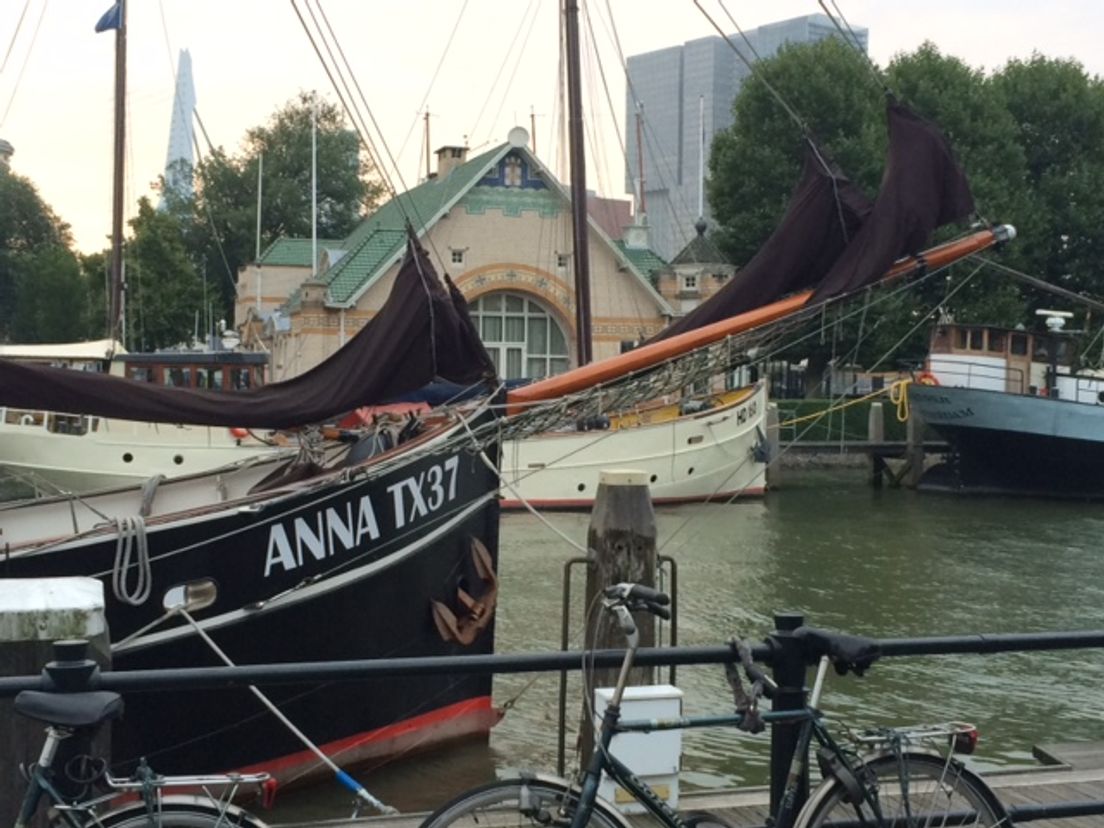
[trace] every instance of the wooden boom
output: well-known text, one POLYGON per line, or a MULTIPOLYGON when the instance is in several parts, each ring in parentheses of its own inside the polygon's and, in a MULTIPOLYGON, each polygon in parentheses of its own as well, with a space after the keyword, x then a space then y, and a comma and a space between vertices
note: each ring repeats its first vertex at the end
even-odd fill
MULTIPOLYGON (((811 289, 752 310, 640 348, 568 371, 510 391, 507 398, 507 414, 518 414, 532 404, 577 392, 652 366, 735 334, 741 333, 777 320, 795 312, 807 304, 815 293, 811 289)), ((941 268, 967 256, 1014 237, 1016 231, 1009 225, 1000 225, 930 249, 918 255, 898 260, 878 283, 883 283, 908 274, 920 268, 941 268)))

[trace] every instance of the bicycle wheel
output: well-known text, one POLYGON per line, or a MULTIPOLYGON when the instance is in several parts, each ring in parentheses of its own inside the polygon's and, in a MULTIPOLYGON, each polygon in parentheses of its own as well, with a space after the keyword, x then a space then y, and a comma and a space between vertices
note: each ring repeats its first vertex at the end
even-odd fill
POLYGON ((905 753, 900 766, 896 757, 889 755, 879 757, 866 763, 867 777, 881 814, 881 822, 868 801, 851 802, 847 789, 838 779, 824 781, 810 797, 795 823, 795 828, 835 828, 883 826, 897 828, 932 828, 946 826, 1006 826, 1004 809, 989 787, 978 777, 956 761, 949 762, 936 754, 905 753))
POLYGON ((149 816, 144 804, 137 803, 109 812, 89 821, 88 827, 105 828, 267 828, 266 823, 239 807, 232 805, 217 805, 205 797, 193 796, 165 797, 160 813, 149 816))
MULTIPOLYGON (((478 826, 484 828, 570 826, 578 791, 560 780, 533 777, 502 780, 476 788, 464 793, 438 809, 423 822, 420 828, 446 828, 450 826, 478 826)), ((629 828, 628 822, 617 812, 611 809, 604 802, 596 801, 588 825, 597 828, 629 828)))

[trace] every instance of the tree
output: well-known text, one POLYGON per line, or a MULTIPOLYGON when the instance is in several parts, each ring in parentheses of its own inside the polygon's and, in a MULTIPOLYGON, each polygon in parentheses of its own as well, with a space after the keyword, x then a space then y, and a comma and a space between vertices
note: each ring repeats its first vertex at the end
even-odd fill
MULTIPOLYGON (((43 202, 33 184, 27 179, 13 173, 0 164, 0 340, 17 336, 13 326, 25 312, 20 306, 21 297, 31 297, 29 280, 33 280, 47 261, 59 265, 69 274, 77 267, 76 258, 68 249, 72 242, 69 226, 59 219, 50 207, 43 202), (66 253, 71 261, 63 261, 66 253)), ((19 326, 19 335, 27 341, 51 341, 24 324, 19 326)), ((79 334, 71 336, 51 325, 51 337, 78 338, 79 334)), ((26 311, 34 316, 37 311, 26 311)))
MULTIPOLYGON (((990 77, 927 43, 912 53, 897 55, 883 73, 833 37, 816 44, 790 47, 760 64, 734 103, 735 124, 715 139, 711 165, 710 195, 722 247, 737 262, 745 261, 758 249, 779 219, 799 171, 801 130, 773 97, 767 83, 795 111, 846 173, 873 196, 881 173, 886 141, 879 76, 892 94, 943 129, 967 172, 981 218, 1016 225, 1019 239, 999 254, 1007 264, 1074 289, 1104 295, 1104 280, 1097 265, 1104 253, 1104 238, 1097 232, 1104 218, 1104 194, 1093 184, 1104 178, 1104 93, 1100 79, 1088 79, 1079 63, 1037 57, 1027 62, 1014 61, 990 77)), ((977 263, 964 262, 902 296, 884 299, 871 314, 860 310, 836 332, 833 355, 848 353, 866 364, 891 351, 916 359, 926 353, 926 315, 933 307, 960 320, 1010 325, 1028 321, 1040 298, 1010 278, 989 272, 973 275, 977 263)))
POLYGON ((802 130, 771 92, 773 88, 850 178, 872 194, 877 185, 886 144, 882 99, 863 57, 834 37, 812 44, 785 46, 776 57, 756 63, 756 74, 747 80, 734 103, 734 125, 715 136, 711 154, 708 193, 712 210, 719 225, 716 242, 735 263, 747 262, 775 228, 800 173, 804 142, 802 130))
POLYGON ((14 254, 16 276, 14 304, 18 311, 11 321, 11 335, 14 340, 28 343, 41 342, 46 343, 79 340, 88 335, 90 322, 86 288, 77 258, 67 247, 59 244, 39 247, 32 252, 14 254))
POLYGON ((261 250, 280 236, 310 237, 312 228, 311 197, 312 112, 317 105, 317 231, 320 239, 345 238, 374 203, 381 189, 372 179, 373 169, 360 148, 356 134, 348 129, 339 107, 320 101, 315 94, 302 93, 273 116, 267 125, 248 130, 241 155, 232 156, 221 148, 213 151, 197 168, 196 246, 209 274, 219 274, 218 283, 225 302, 232 303, 238 269, 255 257, 257 221, 258 169, 262 167, 261 250))
POLYGON ((152 350, 190 342, 195 331, 197 315, 204 320, 208 315, 203 282, 185 244, 187 228, 180 217, 169 211, 155 209, 147 197, 139 200, 139 215, 130 222, 133 235, 127 246, 126 302, 127 312, 127 347, 138 350, 152 350))
POLYGON ((1045 58, 1037 54, 1029 61, 1010 61, 993 79, 995 90, 1013 120, 1017 140, 1025 156, 1025 167, 1021 174, 1032 220, 1023 222, 1017 247, 1025 270, 1075 291, 1085 291, 1097 297, 1104 296, 1104 277, 1098 265, 1104 256, 1104 236, 1099 232, 1104 223, 1104 193, 1099 186, 1104 177, 1104 84, 1099 77, 1090 78, 1077 61, 1045 58))

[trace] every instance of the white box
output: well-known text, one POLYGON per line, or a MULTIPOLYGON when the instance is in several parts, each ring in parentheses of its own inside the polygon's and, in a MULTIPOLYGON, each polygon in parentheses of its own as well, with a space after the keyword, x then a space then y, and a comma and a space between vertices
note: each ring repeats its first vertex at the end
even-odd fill
MULTIPOLYGON (((682 729, 615 734, 611 744, 611 753, 647 784, 673 809, 678 806, 678 777, 681 761, 682 729)), ((682 691, 671 684, 627 687, 621 703, 621 720, 673 719, 682 716, 682 691)), ((616 806, 624 813, 645 813, 645 808, 634 800, 630 794, 604 774, 599 789, 599 795, 616 806)), ((605 710, 611 699, 614 688, 596 688, 595 693, 595 726, 599 727, 605 710)))

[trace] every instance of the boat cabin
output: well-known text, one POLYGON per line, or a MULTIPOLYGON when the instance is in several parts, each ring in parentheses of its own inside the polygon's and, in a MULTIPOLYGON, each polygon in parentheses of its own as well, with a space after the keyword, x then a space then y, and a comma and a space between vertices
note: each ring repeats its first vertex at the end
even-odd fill
POLYGON ((116 356, 112 364, 112 373, 123 375, 135 381, 149 382, 167 386, 230 392, 243 391, 263 385, 268 358, 265 353, 230 351, 196 352, 182 351, 165 351, 149 353, 130 353, 116 356))
POLYGON ((939 324, 933 331, 925 373, 921 380, 943 385, 1022 394, 1051 396, 1083 402, 1104 403, 1104 375, 1097 371, 1075 370, 1076 356, 1074 343, 1051 315, 1048 319, 1048 330, 1036 332, 1021 329, 948 322, 939 324))

